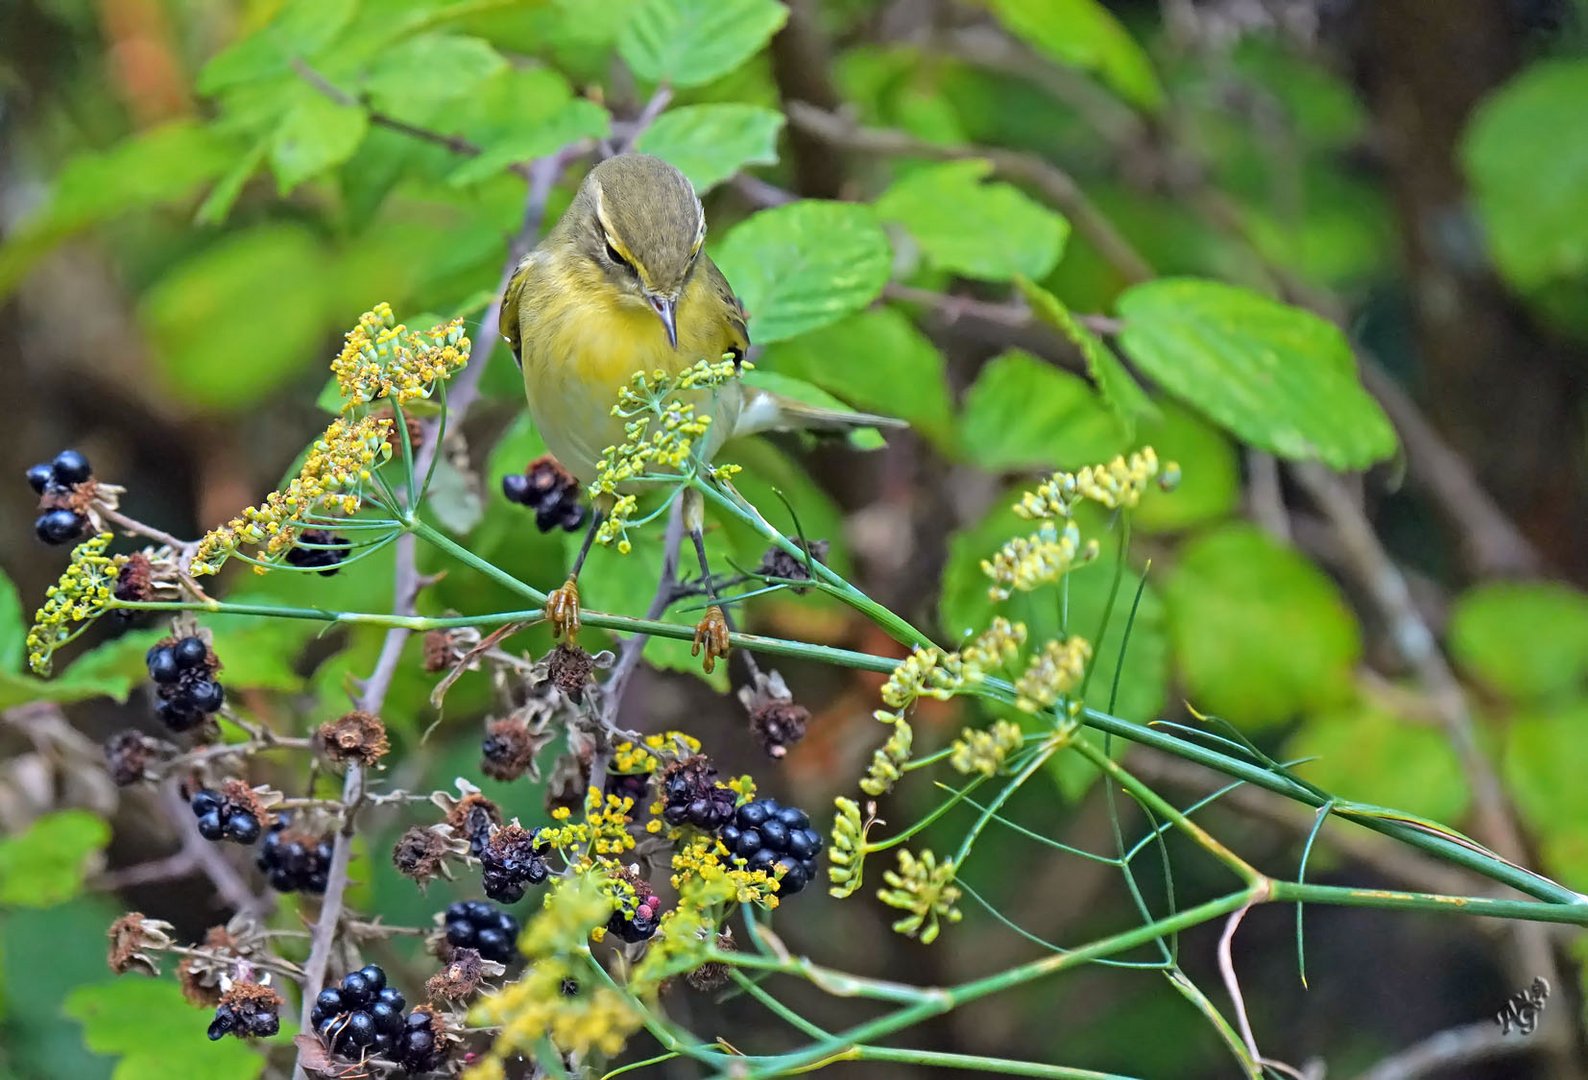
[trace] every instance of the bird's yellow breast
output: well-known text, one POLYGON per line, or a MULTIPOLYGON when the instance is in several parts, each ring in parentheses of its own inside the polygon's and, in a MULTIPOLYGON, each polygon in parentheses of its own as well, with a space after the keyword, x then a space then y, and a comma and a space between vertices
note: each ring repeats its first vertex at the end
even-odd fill
MULTIPOLYGON (((526 395, 531 415, 549 450, 582 482, 592 482, 604 449, 623 441, 625 420, 611 414, 620 392, 637 373, 660 370, 672 376, 703 358, 718 359, 733 343, 730 331, 698 279, 692 279, 680 299, 677 312, 678 348, 669 345, 664 327, 655 314, 597 274, 582 273, 570 260, 552 257, 529 267, 520 298, 520 339, 526 395)), ((732 428, 739 409, 739 386, 732 382, 714 398, 709 392, 684 397, 700 412, 714 415, 707 451, 712 453, 732 428)))

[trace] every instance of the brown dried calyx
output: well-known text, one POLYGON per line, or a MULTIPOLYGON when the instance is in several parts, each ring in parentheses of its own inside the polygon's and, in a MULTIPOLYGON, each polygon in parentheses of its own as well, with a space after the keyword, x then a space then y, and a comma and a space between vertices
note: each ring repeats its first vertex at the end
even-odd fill
MULTIPOLYGON (((215 1007, 222 999, 218 965, 190 956, 183 958, 177 969, 179 985, 185 998, 196 1006, 215 1007)), ((207 931, 202 948, 215 954, 222 963, 227 956, 246 956, 246 952, 239 948, 239 942, 226 926, 214 926, 207 931)))
MULTIPOLYGON (((730 978, 730 970, 728 965, 719 961, 709 961, 685 974, 685 981, 693 989, 703 992, 709 992, 719 989, 727 984, 730 978)), ((717 936, 716 945, 719 951, 730 952, 735 951, 736 947, 731 930, 725 930, 717 936)))
POLYGON ((575 703, 581 702, 585 689, 590 681, 595 662, 590 654, 575 644, 565 642, 556 646, 548 659, 548 677, 554 686, 575 703))
POLYGON ((506 971, 504 966, 493 962, 483 960, 477 950, 470 948, 455 948, 452 952, 446 966, 426 981, 426 990, 429 997, 461 1000, 472 996, 479 988, 487 975, 498 975, 506 971))
POLYGON ((342 766, 353 764, 369 767, 387 754, 390 748, 384 724, 378 716, 359 710, 355 710, 322 725, 316 732, 314 738, 317 749, 333 762, 342 766))
POLYGON ((149 764, 155 755, 155 748, 151 741, 138 731, 129 728, 111 737, 104 745, 107 768, 115 784, 124 787, 137 783, 144 778, 149 764))
POLYGON ((453 852, 445 836, 433 829, 420 826, 412 826, 403 833, 394 846, 392 855, 394 866, 405 876, 413 880, 422 887, 435 877, 445 875, 450 877, 446 870, 446 857, 453 852))
POLYGON ((422 643, 423 670, 427 673, 434 674, 448 670, 460 657, 453 643, 453 637, 449 631, 438 629, 429 631, 424 635, 422 643))
MULTIPOLYGON (((794 581, 806 581, 812 578, 806 559, 797 557, 777 546, 773 546, 764 554, 760 564, 755 571, 757 575, 794 581)), ((812 562, 825 564, 830 546, 827 540, 796 541, 797 545, 810 556, 812 562)), ((795 594, 802 594, 807 590, 794 587, 795 594)))
POLYGON ((144 552, 135 552, 128 556, 118 571, 116 583, 113 588, 113 595, 117 600, 125 602, 146 602, 154 599, 154 569, 151 559, 144 552))
POLYGON ((740 689, 738 697, 748 712, 751 733, 769 756, 776 759, 786 756, 788 748, 805 738, 810 717, 809 710, 795 701, 780 673, 773 671, 768 674, 757 674, 754 684, 740 689))
POLYGON ((147 918, 138 912, 129 912, 115 920, 109 928, 107 935, 110 945, 107 955, 107 962, 111 970, 119 975, 134 970, 141 970, 153 976, 159 973, 158 966, 148 952, 166 949, 172 945, 170 933, 174 928, 167 922, 147 918))
POLYGON ((446 822, 455 834, 468 842, 471 855, 478 857, 489 839, 492 829, 503 825, 505 818, 499 807, 491 800, 475 790, 465 794, 453 804, 446 818, 446 822))
POLYGON ((512 717, 492 722, 482 743, 481 771, 493 779, 505 782, 515 780, 524 775, 534 763, 537 741, 521 721, 512 717))

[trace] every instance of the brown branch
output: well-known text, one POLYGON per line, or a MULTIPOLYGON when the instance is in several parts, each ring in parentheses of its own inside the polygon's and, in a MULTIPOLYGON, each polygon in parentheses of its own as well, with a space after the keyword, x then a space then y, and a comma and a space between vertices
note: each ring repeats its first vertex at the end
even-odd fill
POLYGON ((971 145, 952 146, 928 142, 901 131, 862 127, 846 117, 797 102, 787 103, 788 118, 795 127, 819 137, 835 147, 888 156, 910 156, 941 160, 983 159, 991 163, 995 172, 1005 179, 1029 184, 1067 216, 1077 232, 1086 238, 1126 281, 1134 283, 1150 280, 1155 274, 1149 263, 1090 200, 1068 172, 1039 156, 1003 148, 971 145))
POLYGON ((1420 1080, 1425 1077, 1448 1075, 1452 1069, 1543 1051, 1543 1045, 1518 1035, 1506 1035, 1495 1023, 1470 1024, 1441 1031, 1377 1063, 1359 1076, 1358 1080, 1420 1080))

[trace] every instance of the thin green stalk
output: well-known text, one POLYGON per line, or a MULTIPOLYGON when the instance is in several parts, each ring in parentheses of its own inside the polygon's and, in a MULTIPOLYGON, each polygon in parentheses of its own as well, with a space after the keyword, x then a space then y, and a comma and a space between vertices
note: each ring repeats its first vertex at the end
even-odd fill
POLYGON ((417 537, 511 590, 537 604, 544 604, 547 600, 547 595, 515 577, 456 542, 415 515, 408 523, 408 527, 417 537))
POLYGON ((792 1075, 820 1070, 834 1064, 850 1061, 875 1061, 996 1073, 1011 1076, 1054 1078, 1058 1080, 1134 1080, 1128 1076, 1065 1066, 976 1055, 867 1045, 854 1046, 787 1074, 792 1075))
POLYGON ((1390 910, 1407 910, 1449 914, 1460 914, 1588 926, 1588 905, 1457 896, 1312 884, 1275 880, 1271 882, 1273 900, 1316 903, 1390 910))
POLYGON ((729 973, 734 982, 744 991, 786 1022, 809 1037, 820 1039, 832 1039, 832 1034, 802 1016, 777 999, 753 980, 738 970, 730 969, 729 973))

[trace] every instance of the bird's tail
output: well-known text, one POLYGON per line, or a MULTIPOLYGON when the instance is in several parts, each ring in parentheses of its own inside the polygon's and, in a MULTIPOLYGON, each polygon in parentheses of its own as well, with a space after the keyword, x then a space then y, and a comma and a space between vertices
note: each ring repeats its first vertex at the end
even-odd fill
POLYGON ((895 418, 845 409, 814 405, 768 390, 747 388, 746 397, 733 431, 735 437, 769 431, 806 431, 841 433, 867 427, 908 428, 907 422, 895 418))

